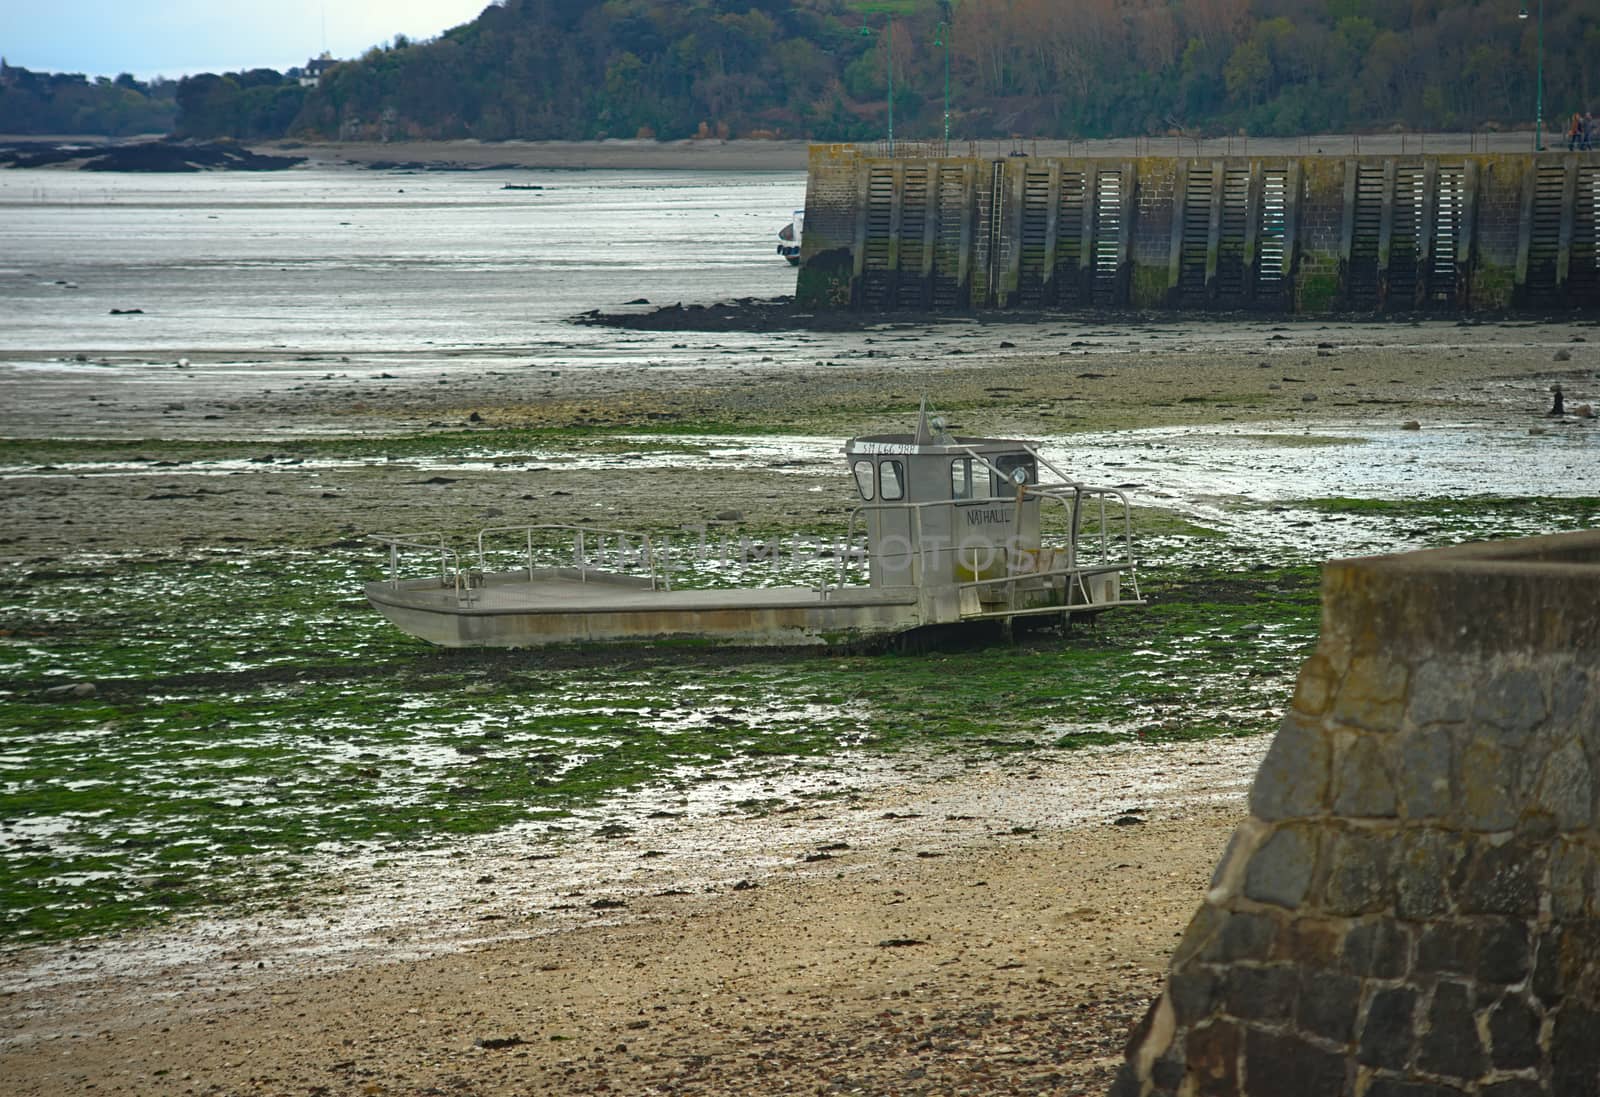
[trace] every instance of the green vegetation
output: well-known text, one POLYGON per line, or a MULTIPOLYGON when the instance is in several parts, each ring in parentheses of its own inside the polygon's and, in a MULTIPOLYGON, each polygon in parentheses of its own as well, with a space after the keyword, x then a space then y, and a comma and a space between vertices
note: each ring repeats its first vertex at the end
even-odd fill
POLYGON ((556 841, 579 813, 629 789, 649 788, 664 798, 697 783, 776 772, 801 761, 910 748, 987 752, 1260 732, 1272 726, 1315 628, 1315 575, 1310 567, 1262 570, 1242 580, 1159 571, 1146 576, 1151 609, 1106 617, 1096 628, 962 651, 865 655, 741 652, 689 646, 547 653, 441 651, 402 636, 353 596, 378 561, 330 549, 323 552, 212 552, 195 561, 151 560, 12 574, 0 588, 0 691, 11 715, 0 770, 0 941, 43 940, 134 923, 217 902, 277 900, 319 883, 318 856, 401 849, 523 822, 548 823, 556 841), (94 680, 98 694, 69 701, 45 696, 51 684, 94 680))
MULTIPOLYGON (((1394 502, 1339 498, 1272 508, 1285 538, 1243 540, 1158 510, 1139 510, 1146 608, 1116 611, 1072 630, 873 654, 728 650, 697 643, 531 652, 443 651, 404 636, 366 606, 359 585, 383 573, 382 554, 345 542, 248 548, 223 543, 189 553, 83 554, 16 562, 0 578, 0 699, 8 716, 0 736, 0 944, 57 940, 216 907, 287 902, 336 887, 339 870, 519 824, 552 844, 615 820, 620 796, 635 792, 666 812, 724 783, 808 774, 804 792, 743 798, 726 807, 750 813, 793 809, 797 798, 850 796, 863 760, 934 751, 969 758, 1267 732, 1275 726, 1318 627, 1317 574, 1299 527, 1338 528, 1343 544, 1432 543, 1594 526, 1600 499, 1444 499, 1394 502), (93 683, 85 697, 57 687, 93 683)), ((614 433, 560 429, 240 442, 0 442, 0 463, 385 455, 458 457, 554 440, 577 452, 623 446, 614 433)), ((761 563, 767 576, 803 582, 835 562, 761 563)), ((740 527, 736 535, 760 544, 839 531, 740 527)), ((626 447, 669 450, 698 442, 668 433, 626 447)), ((702 579, 711 585, 737 581, 728 570, 702 579)))
MULTIPOLYGON (((885 136, 891 64, 897 136, 929 139, 943 132, 945 49, 949 51, 954 136, 971 139, 1022 134, 1049 137, 1218 132, 1282 135, 1404 126, 1426 130, 1525 125, 1532 120, 1536 20, 1518 20, 1516 5, 1486 0, 1452 0, 1421 6, 1396 0, 1314 0, 1302 5, 1116 3, 1098 0, 1071 6, 1036 0, 505 0, 430 42, 397 38, 331 70, 311 92, 256 72, 186 79, 179 130, 193 136, 301 135, 331 139, 689 137, 694 135, 862 140, 885 136)), ((1600 96, 1600 31, 1580 4, 1545 11, 1545 103, 1551 120, 1600 96)))
POLYGON ((51 74, 10 66, 0 59, 0 133, 20 135, 90 134, 118 137, 170 131, 177 115, 177 82, 159 79, 146 83, 124 73, 115 78, 99 77, 92 80, 82 74, 51 74))

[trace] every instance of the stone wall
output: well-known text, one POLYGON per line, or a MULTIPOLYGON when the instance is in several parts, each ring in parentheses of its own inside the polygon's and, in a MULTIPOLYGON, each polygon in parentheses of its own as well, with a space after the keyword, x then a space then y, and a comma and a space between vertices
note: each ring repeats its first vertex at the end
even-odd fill
POLYGON ((1457 312, 1478 310, 1600 308, 1600 153, 1171 158, 945 157, 870 155, 854 145, 812 145, 797 299, 804 308, 933 311, 1074 306, 1373 313, 1457 312))
POLYGON ((1249 819, 1238 828, 1173 958, 1165 990, 1133 1037, 1112 1097, 1591 1097, 1600 1085, 1600 531, 1332 563, 1324 570, 1322 639, 1300 673, 1292 705, 1251 788, 1249 819))

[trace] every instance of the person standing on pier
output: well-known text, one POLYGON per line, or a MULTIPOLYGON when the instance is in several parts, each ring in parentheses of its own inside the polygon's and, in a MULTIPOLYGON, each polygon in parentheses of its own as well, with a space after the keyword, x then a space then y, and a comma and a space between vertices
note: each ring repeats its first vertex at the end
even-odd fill
POLYGON ((1584 122, 1582 113, 1575 111, 1572 115, 1567 134, 1569 152, 1575 151, 1584 134, 1584 122))

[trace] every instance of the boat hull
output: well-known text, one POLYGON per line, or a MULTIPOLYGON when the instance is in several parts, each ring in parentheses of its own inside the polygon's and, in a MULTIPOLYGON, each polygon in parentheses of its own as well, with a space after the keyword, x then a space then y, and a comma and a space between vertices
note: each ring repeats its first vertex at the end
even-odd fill
POLYGON ((365 592, 373 607, 408 634, 441 646, 514 648, 597 643, 649 643, 678 641, 740 646, 849 646, 911 630, 930 622, 917 591, 856 588, 824 592, 808 588, 768 588, 752 590, 660 591, 596 579, 530 581, 526 578, 488 577, 478 586, 464 592, 432 580, 368 583, 365 592))

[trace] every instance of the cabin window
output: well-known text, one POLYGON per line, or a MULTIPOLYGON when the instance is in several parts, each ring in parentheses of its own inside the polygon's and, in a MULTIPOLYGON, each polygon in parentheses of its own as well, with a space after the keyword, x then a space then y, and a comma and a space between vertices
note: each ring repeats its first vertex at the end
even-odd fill
POLYGON ((905 494, 904 486, 903 465, 899 460, 881 460, 879 464, 879 486, 881 499, 890 501, 903 499, 905 494))
POLYGON ((971 459, 966 457, 953 460, 951 466, 951 499, 956 500, 968 500, 973 498, 973 489, 971 469, 971 459))
POLYGON ((1016 472, 1020 469, 1023 473, 1022 483, 1032 484, 1037 483, 1037 468, 1035 458, 1030 454, 1009 454, 997 457, 994 461, 994 466, 998 470, 994 490, 996 496, 1013 495, 1017 487, 1016 472))
POLYGON ((873 463, 869 460, 863 459, 854 462, 852 468, 859 494, 865 500, 871 501, 874 497, 873 463))

